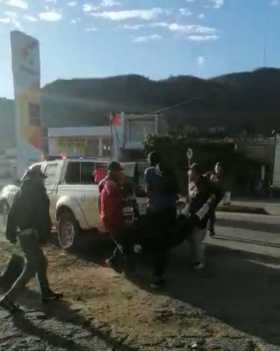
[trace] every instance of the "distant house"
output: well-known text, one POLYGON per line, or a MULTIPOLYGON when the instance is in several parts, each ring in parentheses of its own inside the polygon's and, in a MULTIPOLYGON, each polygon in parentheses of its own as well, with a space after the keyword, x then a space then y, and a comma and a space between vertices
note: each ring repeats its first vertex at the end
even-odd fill
POLYGON ((109 157, 111 153, 111 131, 110 126, 100 126, 96 127, 76 127, 54 128, 48 128, 48 152, 50 156, 59 156, 64 155, 68 157, 109 157))
POLYGON ((153 114, 136 114, 112 113, 110 119, 111 123, 103 126, 80 127, 48 128, 48 152, 50 156, 55 156, 64 155, 68 157, 88 157, 109 158, 120 159, 125 157, 124 154, 128 154, 132 151, 140 152, 144 152, 144 140, 149 135, 154 135, 163 134, 167 130, 163 127, 163 123, 159 119, 159 115, 153 114))

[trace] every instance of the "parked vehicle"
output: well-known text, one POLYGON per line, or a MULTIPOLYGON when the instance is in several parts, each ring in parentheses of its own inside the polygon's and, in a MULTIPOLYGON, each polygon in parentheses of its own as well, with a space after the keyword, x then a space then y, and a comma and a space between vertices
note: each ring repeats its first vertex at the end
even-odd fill
MULTIPOLYGON (((57 230, 59 243, 62 248, 67 249, 74 247, 83 231, 90 230, 101 233, 104 229, 100 221, 99 216, 98 202, 99 196, 98 184, 94 180, 94 175, 97 171, 106 170, 108 161, 81 159, 66 159, 64 160, 46 161, 38 163, 41 167, 43 173, 47 176, 45 184, 50 201, 50 215, 53 223, 57 230)), ((0 229, 4 232, 7 220, 7 216, 15 195, 20 188, 12 184, 4 187, 0 195, 0 229)), ((137 179, 136 175, 137 167, 135 162, 123 163, 125 174, 132 179, 137 179)), ((146 210, 146 205, 147 201, 143 192, 139 192, 140 196, 137 198, 140 214, 144 214, 146 210)))

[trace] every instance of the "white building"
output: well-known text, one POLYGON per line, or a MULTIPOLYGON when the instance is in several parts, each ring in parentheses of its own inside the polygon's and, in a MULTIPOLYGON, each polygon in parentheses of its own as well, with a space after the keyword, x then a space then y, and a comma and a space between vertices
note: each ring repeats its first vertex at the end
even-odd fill
POLYGON ((109 158, 111 154, 111 130, 110 126, 99 126, 95 127, 76 127, 54 128, 48 128, 48 151, 50 156, 59 156, 64 155, 68 157, 92 157, 109 158))
POLYGON ((49 156, 57 157, 63 155, 69 157, 96 157, 105 158, 122 159, 131 151, 135 151, 144 152, 144 140, 149 135, 155 135, 162 134, 163 130, 159 121, 159 115, 155 114, 133 114, 117 113, 111 115, 111 125, 105 126, 50 128, 48 130, 48 148, 49 156))

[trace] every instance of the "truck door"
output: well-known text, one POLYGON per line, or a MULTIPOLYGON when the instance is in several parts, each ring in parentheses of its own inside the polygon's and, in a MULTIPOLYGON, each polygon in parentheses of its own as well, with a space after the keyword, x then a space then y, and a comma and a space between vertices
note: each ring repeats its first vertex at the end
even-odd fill
POLYGON ((99 169, 96 169, 96 162, 81 162, 81 183, 83 191, 83 198, 81 202, 81 205, 85 214, 86 214, 87 220, 91 228, 98 228, 100 223, 99 214, 99 196, 98 185, 96 179, 95 179, 98 174, 99 169))
POLYGON ((60 168, 58 162, 51 162, 47 164, 47 165, 44 172, 46 176, 45 184, 48 196, 49 196, 50 202, 50 214, 52 222, 55 223, 56 213, 57 192, 58 185, 59 181, 60 171, 59 173, 60 168))

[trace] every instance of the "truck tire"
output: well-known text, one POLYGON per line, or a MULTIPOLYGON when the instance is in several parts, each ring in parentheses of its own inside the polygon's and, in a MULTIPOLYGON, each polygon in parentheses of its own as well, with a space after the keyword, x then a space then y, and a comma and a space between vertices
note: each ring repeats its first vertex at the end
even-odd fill
POLYGON ((62 249, 67 250, 74 249, 77 245, 78 239, 79 241, 80 229, 79 224, 70 210, 64 209, 59 213, 58 220, 58 241, 59 245, 62 249))
POLYGON ((1 200, 0 205, 0 233, 5 235, 7 227, 7 222, 8 216, 10 209, 10 207, 7 201, 5 200, 1 200))

